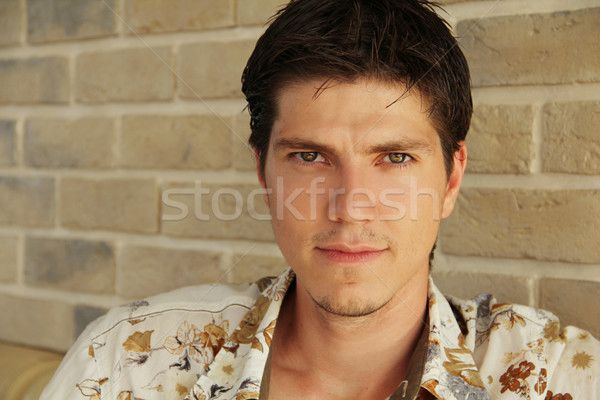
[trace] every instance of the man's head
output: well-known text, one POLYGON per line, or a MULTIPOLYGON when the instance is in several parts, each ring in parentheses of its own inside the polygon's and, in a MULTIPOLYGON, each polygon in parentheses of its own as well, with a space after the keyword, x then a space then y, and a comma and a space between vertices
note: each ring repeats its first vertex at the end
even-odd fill
POLYGON ((258 42, 243 74, 243 89, 249 104, 252 131, 250 142, 257 152, 260 183, 272 191, 267 197, 278 245, 297 276, 298 295, 333 314, 354 316, 370 314, 390 303, 396 294, 420 297, 426 291, 430 257, 437 236, 440 220, 451 213, 465 168, 466 148, 461 146, 469 125, 472 108, 467 64, 446 25, 426 2, 414 0, 293 0, 277 17, 258 42))
POLYGON ((326 86, 328 82, 352 82, 362 78, 373 78, 390 83, 401 83, 407 88, 416 88, 427 104, 432 124, 437 130, 443 150, 446 172, 451 173, 453 154, 458 150, 459 142, 465 139, 472 112, 469 71, 466 60, 444 20, 438 17, 430 3, 423 0, 292 0, 277 16, 259 40, 242 76, 242 90, 246 96, 251 117, 251 144, 259 154, 261 170, 263 174, 273 123, 278 114, 277 99, 281 89, 287 85, 304 81, 319 80, 326 86))

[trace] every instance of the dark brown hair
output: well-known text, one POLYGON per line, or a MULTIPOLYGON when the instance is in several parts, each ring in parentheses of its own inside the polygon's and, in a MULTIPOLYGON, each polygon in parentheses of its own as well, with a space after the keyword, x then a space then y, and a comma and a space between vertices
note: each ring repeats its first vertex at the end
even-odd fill
POLYGON ((260 154, 261 171, 264 175, 264 166, 274 120, 277 116, 277 96, 280 89, 287 84, 321 78, 325 86, 329 81, 352 82, 360 78, 370 78, 404 84, 408 91, 415 87, 427 102, 431 120, 440 137, 447 175, 452 171, 454 153, 459 149, 458 141, 464 140, 469 127, 472 111, 469 71, 466 60, 448 26, 435 12, 436 4, 423 0, 293 0, 277 13, 265 33, 260 37, 243 73, 242 90, 246 97, 251 118, 251 134, 249 142, 260 154))

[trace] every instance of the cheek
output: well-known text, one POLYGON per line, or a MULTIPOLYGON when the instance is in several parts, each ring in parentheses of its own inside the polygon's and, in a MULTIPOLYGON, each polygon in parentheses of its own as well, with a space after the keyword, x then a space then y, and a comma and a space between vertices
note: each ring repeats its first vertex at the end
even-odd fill
POLYGON ((443 206, 444 196, 443 186, 442 185, 414 177, 404 177, 400 183, 396 182, 379 191, 377 199, 378 203, 380 219, 384 221, 407 220, 425 223, 433 221, 439 221, 441 218, 441 211, 443 206))
POLYGON ((267 181, 267 187, 272 191, 268 196, 268 203, 273 221, 280 223, 289 220, 300 222, 314 221, 322 217, 323 212, 328 202, 328 189, 326 185, 326 181, 324 177, 314 177, 310 179, 297 174, 289 174, 272 177, 267 181))

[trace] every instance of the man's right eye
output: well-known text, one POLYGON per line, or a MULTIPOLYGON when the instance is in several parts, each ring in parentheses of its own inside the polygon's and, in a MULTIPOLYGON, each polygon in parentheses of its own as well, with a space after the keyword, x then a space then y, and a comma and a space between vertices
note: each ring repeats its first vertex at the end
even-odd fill
POLYGON ((297 152, 293 155, 297 158, 305 162, 323 161, 323 157, 317 152, 297 152))

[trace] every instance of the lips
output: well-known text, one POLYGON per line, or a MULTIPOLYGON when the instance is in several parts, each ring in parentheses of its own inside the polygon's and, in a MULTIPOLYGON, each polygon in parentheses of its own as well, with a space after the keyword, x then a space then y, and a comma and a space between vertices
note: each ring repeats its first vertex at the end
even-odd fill
POLYGON ((382 255, 382 254, 386 249, 364 244, 351 244, 337 243, 320 246, 316 248, 320 255, 321 255, 332 263, 349 264, 359 264, 363 265, 382 255))

